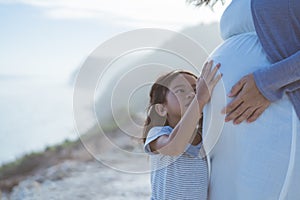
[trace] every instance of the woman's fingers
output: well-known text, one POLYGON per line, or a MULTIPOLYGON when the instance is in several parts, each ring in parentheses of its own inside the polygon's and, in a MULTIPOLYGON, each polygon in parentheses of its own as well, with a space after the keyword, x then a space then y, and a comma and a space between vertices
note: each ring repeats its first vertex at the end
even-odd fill
POLYGON ((252 114, 253 116, 253 114, 255 110, 251 109, 253 108, 249 108, 247 109, 239 116, 234 120, 234 124, 239 124, 245 120, 247 120, 252 114))
MULTIPOLYGON (((239 96, 237 97, 224 108, 222 109, 221 113, 226 114, 232 113, 235 110, 240 106, 243 101, 242 98, 240 98, 239 96)), ((228 117, 227 120, 229 119, 228 117)))
POLYGON ((225 121, 227 122, 233 120, 236 124, 240 123, 245 120, 248 122, 252 122, 256 120, 264 111, 270 104, 269 100, 266 99, 260 92, 257 87, 254 79, 253 74, 249 74, 241 79, 232 89, 232 93, 231 95, 235 96, 232 102, 229 103, 222 111, 223 114, 227 114, 225 121), (247 111, 250 107, 253 113, 247 113, 251 111, 247 111), (245 115, 242 114, 247 112, 245 115))
POLYGON ((238 94, 242 89, 244 85, 247 81, 245 77, 244 77, 238 81, 231 89, 229 94, 228 95, 229 97, 233 97, 238 95, 238 94))
POLYGON ((263 106, 259 108, 253 112, 253 113, 247 120, 248 123, 254 122, 265 110, 268 106, 263 106))
POLYGON ((235 107, 234 112, 231 112, 226 116, 225 121, 227 122, 237 118, 242 115, 245 111, 246 110, 248 109, 245 104, 242 103, 244 102, 240 102, 240 104, 239 104, 235 107))

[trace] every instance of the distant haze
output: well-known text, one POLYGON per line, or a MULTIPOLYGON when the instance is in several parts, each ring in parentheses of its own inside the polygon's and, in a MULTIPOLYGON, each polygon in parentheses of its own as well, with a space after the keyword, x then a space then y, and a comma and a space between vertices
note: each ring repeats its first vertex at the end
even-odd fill
MULTIPOLYGON (((103 77, 99 81, 96 93, 95 111, 100 125, 112 123, 112 120, 116 122, 125 120, 133 115, 145 116, 146 107, 149 100, 148 95, 151 84, 153 83, 158 76, 173 69, 184 69, 192 71, 198 75, 202 65, 210 52, 223 41, 222 40, 219 35, 219 28, 218 23, 208 24, 209 25, 204 24, 184 29, 181 33, 182 33, 194 40, 203 47, 203 52, 190 52, 196 55, 199 54, 199 63, 196 70, 187 61, 173 54, 164 51, 147 49, 134 52, 120 58, 110 65, 108 70, 106 70, 103 77)), ((98 67, 103 67, 96 63, 102 63, 100 59, 109 59, 104 57, 100 58, 93 58, 89 57, 86 61, 84 65, 91 65, 91 72, 98 67)), ((88 83, 95 82, 90 77, 86 76, 82 90, 86 89, 91 85, 88 83)), ((162 49, 168 44, 176 42, 177 41, 171 38, 160 46, 162 49)), ((91 109, 94 105, 89 105, 91 109)), ((137 125, 142 126, 142 124, 137 125)))

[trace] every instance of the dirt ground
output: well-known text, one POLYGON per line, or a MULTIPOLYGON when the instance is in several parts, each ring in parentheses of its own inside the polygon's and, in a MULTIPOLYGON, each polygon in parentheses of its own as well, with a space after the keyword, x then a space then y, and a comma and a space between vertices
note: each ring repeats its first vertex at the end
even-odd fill
POLYGON ((123 132, 125 131, 117 130, 106 135, 96 134, 94 129, 90 134, 83 136, 78 142, 47 151, 37 156, 30 156, 19 166, 10 170, 9 173, 3 174, 0 180, 0 200, 68 200, 66 199, 79 200, 85 199, 92 200, 118 200, 127 199, 133 200, 150 199, 150 178, 148 157, 143 152, 142 145, 137 143, 136 138, 123 132))
POLYGON ((25 200, 67 200, 65 199, 80 200, 84 199, 93 200, 133 200, 150 199, 150 181, 148 173, 140 174, 136 174, 121 172, 102 165, 97 162, 89 161, 91 162, 84 163, 70 162, 68 161, 56 166, 56 173, 61 173, 65 175, 57 180, 49 178, 40 183, 38 177, 30 177, 22 182, 17 186, 13 190, 9 197, 4 195, 2 199, 25 200))

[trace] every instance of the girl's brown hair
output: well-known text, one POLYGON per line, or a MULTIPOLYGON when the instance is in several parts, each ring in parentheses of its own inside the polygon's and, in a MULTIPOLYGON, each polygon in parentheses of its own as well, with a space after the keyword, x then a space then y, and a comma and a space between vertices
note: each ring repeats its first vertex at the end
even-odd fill
POLYGON ((149 104, 147 108, 147 117, 145 121, 143 133, 143 142, 145 143, 146 138, 150 129, 155 126, 167 126, 168 124, 167 118, 161 116, 156 112, 155 108, 155 104, 162 104, 166 103, 166 97, 169 90, 168 88, 172 80, 174 80, 178 75, 183 74, 191 75, 197 79, 198 77, 192 73, 188 71, 180 70, 175 70, 159 77, 152 86, 150 92, 149 97, 150 95, 150 100, 149 104))

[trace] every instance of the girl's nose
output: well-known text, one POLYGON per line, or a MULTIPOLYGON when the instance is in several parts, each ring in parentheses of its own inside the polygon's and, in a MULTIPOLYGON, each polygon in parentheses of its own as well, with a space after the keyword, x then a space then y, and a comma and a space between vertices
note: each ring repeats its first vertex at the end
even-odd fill
POLYGON ((194 98, 195 94, 195 93, 196 92, 192 91, 188 93, 187 97, 190 98, 194 98))

